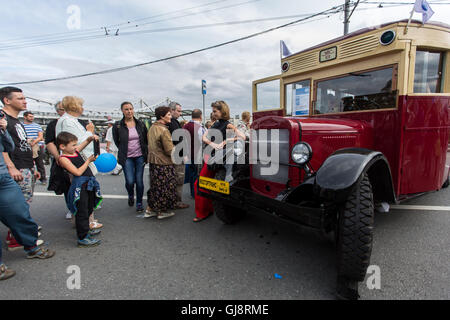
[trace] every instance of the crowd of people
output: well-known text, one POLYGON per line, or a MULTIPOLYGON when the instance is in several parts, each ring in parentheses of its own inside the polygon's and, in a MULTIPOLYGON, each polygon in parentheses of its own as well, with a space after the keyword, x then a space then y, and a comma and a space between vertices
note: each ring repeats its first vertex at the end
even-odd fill
MULTIPOLYGON (((66 218, 74 221, 78 247, 90 247, 99 245, 101 241, 98 237, 103 226, 94 216, 94 211, 100 207, 103 200, 99 183, 96 179, 97 170, 94 162, 98 156, 93 144, 100 142, 92 122, 86 123, 80 120, 83 110, 83 99, 68 95, 54 106, 60 118, 47 124, 45 138, 40 126, 34 123, 34 115, 28 111, 25 97, 21 89, 13 87, 0 88, 0 99, 4 107, 0 111, 0 221, 9 229, 7 239, 8 250, 24 249, 28 258, 48 259, 54 256, 55 251, 43 245, 44 241, 39 238, 41 228, 31 216, 30 209, 36 180, 48 185, 48 190, 63 194, 67 208, 66 218), (43 160, 44 144, 52 158, 49 178, 47 182, 43 160), (18 119, 18 114, 25 110, 23 124, 18 119)), ((213 213, 212 201, 200 196, 196 193, 199 176, 214 177, 214 171, 207 169, 208 156, 201 151, 207 146, 216 150, 225 148, 226 144, 236 140, 249 138, 250 113, 244 112, 238 127, 230 123, 230 109, 224 101, 213 102, 210 120, 204 126, 202 112, 198 109, 192 110, 191 121, 179 122, 183 107, 175 102, 155 109, 156 120, 148 130, 144 123, 135 117, 133 104, 125 100, 120 107, 124 117, 118 121, 107 121, 108 129, 106 133, 106 152, 115 154, 118 164, 111 174, 118 175, 123 171, 129 207, 136 206, 136 211, 146 218, 163 219, 173 217, 176 209, 184 209, 190 206, 183 201, 182 191, 184 183, 189 183, 191 196, 195 201, 195 222, 201 222, 213 213), (188 153, 176 146, 184 140, 176 135, 176 131, 183 128, 188 133, 183 139, 190 139, 188 153), (149 164, 150 187, 147 192, 147 204, 143 203, 144 187, 144 167, 149 164), (209 129, 214 129, 223 136, 217 142, 209 129), (227 140, 227 130, 231 130, 235 135, 227 140), (183 161, 179 162, 173 159, 176 152, 183 161)), ((2 262, 0 241, 0 281, 12 277, 15 273, 2 262)))

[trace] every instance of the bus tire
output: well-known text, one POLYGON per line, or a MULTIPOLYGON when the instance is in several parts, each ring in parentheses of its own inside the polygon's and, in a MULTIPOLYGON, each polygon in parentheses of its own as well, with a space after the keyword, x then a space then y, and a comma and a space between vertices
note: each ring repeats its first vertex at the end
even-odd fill
MULTIPOLYGON (((217 217, 225 224, 234 224, 241 220, 245 216, 246 212, 244 209, 240 209, 232 206, 227 206, 221 201, 213 200, 213 205, 214 211, 217 217)), ((215 179, 220 180, 225 180, 225 170, 220 170, 215 174, 215 179)))
POLYGON ((450 176, 448 176, 446 181, 444 183, 442 187, 443 188, 448 188, 450 184, 450 176))
POLYGON ((367 174, 364 174, 357 184, 344 204, 339 211, 338 223, 337 252, 337 260, 338 278, 345 279, 349 281, 363 281, 370 262, 373 238, 374 212, 374 206, 372 188, 367 174))

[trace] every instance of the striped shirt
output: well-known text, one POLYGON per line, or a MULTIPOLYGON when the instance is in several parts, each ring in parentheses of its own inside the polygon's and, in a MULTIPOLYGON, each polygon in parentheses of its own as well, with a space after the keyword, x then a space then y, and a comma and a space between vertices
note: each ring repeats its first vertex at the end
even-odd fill
MULTIPOLYGON (((28 124, 22 123, 25 129, 27 136, 28 139, 30 139, 34 140, 38 138, 38 133, 43 131, 40 125, 39 125, 35 123, 28 124)), ((44 143, 45 142, 41 141, 37 144, 42 145, 44 145, 44 143)))

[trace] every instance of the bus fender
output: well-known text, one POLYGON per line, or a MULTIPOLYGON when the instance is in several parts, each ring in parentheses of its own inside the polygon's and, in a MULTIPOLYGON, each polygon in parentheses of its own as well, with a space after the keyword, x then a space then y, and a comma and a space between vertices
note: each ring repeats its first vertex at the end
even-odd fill
POLYGON ((339 203, 346 201, 355 184, 358 183, 364 173, 368 173, 374 196, 374 201, 379 202, 384 201, 392 203, 397 203, 393 185, 393 181, 388 161, 381 152, 359 148, 345 148, 337 151, 326 159, 315 175, 314 194, 323 200, 339 203))

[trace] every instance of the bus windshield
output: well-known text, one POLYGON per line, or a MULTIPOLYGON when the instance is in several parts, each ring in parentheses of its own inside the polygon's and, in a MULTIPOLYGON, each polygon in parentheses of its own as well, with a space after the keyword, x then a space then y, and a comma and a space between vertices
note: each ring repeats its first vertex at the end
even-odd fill
POLYGON ((395 108, 397 95, 396 86, 396 66, 391 66, 380 69, 361 72, 350 73, 330 79, 316 81, 315 100, 314 114, 318 114, 380 109, 395 108))

